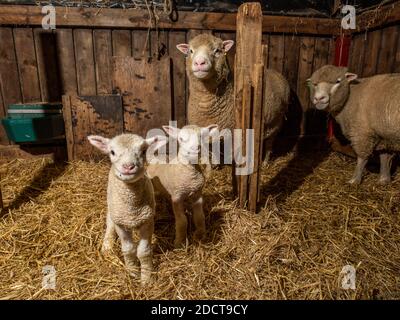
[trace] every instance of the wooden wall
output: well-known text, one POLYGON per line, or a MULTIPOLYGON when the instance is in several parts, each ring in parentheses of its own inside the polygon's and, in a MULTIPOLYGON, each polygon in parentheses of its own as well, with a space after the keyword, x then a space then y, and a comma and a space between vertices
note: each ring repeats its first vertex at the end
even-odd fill
MULTIPOLYGON (((62 28, 49 33, 41 28, 19 27, 0 27, 0 116, 4 115, 7 104, 19 102, 61 101, 61 94, 96 95, 112 93, 112 74, 110 58, 114 56, 132 56, 139 59, 143 57, 157 57, 160 51, 165 54, 169 54, 173 61, 174 114, 179 125, 184 125, 186 116, 187 85, 185 74, 185 57, 174 47, 179 43, 185 42, 192 37, 202 32, 212 32, 208 30, 173 30, 163 29, 158 32, 141 29, 113 29, 62 28)), ((290 34, 264 33, 263 42, 269 45, 268 66, 282 72, 288 79, 293 91, 298 93, 298 97, 304 108, 308 105, 308 90, 304 82, 316 68, 333 61, 334 43, 333 38, 328 36, 305 36, 290 34)), ((225 39, 235 39, 235 32, 212 31, 215 35, 225 39)), ((3 131, 0 131, 0 144, 8 144, 7 139, 3 131)), ((233 66, 234 49, 228 57, 233 66)))
POLYGON ((372 31, 355 34, 354 33, 351 45, 349 63, 349 70, 357 74, 361 77, 366 77, 378 74, 400 72, 400 25, 393 25, 384 28, 378 29, 372 31))

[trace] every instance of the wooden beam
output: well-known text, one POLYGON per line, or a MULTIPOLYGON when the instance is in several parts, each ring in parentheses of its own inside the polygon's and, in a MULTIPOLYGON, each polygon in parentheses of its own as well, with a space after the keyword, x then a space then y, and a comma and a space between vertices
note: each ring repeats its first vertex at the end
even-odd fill
MULTIPOLYGON (((69 27, 139 28, 147 28, 150 26, 148 10, 128 9, 120 9, 76 8, 56 7, 56 28, 69 27)), ((340 19, 294 17, 265 15, 263 18, 262 32, 292 33, 327 35, 340 33, 340 19)), ((179 12, 179 21, 173 22, 167 17, 161 16, 158 22, 158 28, 177 29, 210 29, 224 31, 236 31, 236 14, 232 13, 179 12)), ((0 25, 18 25, 41 26, 43 16, 40 6, 8 5, 0 5, 0 25)))

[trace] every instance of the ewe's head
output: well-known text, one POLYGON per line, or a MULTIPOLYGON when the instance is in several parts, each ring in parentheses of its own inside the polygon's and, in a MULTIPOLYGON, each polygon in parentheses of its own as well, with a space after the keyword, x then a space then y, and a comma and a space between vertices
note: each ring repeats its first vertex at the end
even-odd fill
POLYGON ((90 143, 104 153, 109 155, 112 165, 111 169, 117 178, 125 182, 131 183, 143 177, 144 171, 144 165, 146 152, 150 146, 154 145, 155 148, 159 147, 165 143, 166 139, 165 137, 157 136, 151 138, 145 139, 137 135, 131 134, 122 134, 110 139, 99 136, 87 136, 90 143))
POLYGON ((212 125, 205 127, 199 127, 195 125, 187 125, 181 129, 171 126, 163 126, 164 131, 170 136, 178 141, 179 150, 178 151, 178 156, 180 160, 186 163, 196 164, 199 163, 199 155, 202 148, 208 148, 204 150, 208 150, 210 141, 214 136, 219 136, 218 125, 212 125))
POLYGON ((176 48, 187 56, 187 67, 188 73, 199 79, 204 80, 212 78, 216 78, 218 82, 222 79, 227 77, 229 71, 227 63, 226 53, 230 50, 234 43, 233 39, 224 41, 221 39, 208 34, 201 34, 190 40, 189 44, 178 44, 176 48))
POLYGON ((310 98, 315 107, 320 110, 337 111, 343 106, 349 96, 350 88, 350 82, 351 82, 357 79, 357 75, 352 73, 347 72, 347 68, 343 67, 338 67, 330 65, 326 65, 314 72, 310 79, 307 80, 310 90, 310 98))

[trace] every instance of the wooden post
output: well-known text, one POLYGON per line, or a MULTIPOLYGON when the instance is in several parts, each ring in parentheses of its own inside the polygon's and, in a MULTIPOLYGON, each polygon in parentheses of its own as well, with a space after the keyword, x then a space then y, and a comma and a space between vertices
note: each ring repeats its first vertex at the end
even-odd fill
POLYGON ((246 129, 255 129, 254 162, 254 170, 251 176, 236 176, 236 181, 232 184, 238 186, 239 200, 239 205, 243 208, 247 207, 254 212, 256 208, 258 189, 258 171, 260 146, 261 138, 260 133, 261 129, 263 85, 263 61, 262 38, 262 12, 260 3, 245 3, 239 7, 237 18, 236 52, 235 63, 235 83, 234 96, 236 127, 242 129, 242 155, 247 157, 246 152, 246 129))

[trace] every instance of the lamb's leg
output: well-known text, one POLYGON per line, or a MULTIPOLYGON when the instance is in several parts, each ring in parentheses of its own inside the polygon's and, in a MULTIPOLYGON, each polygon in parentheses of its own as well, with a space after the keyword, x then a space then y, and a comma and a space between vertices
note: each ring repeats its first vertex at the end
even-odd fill
POLYGON ((195 227, 194 238, 199 241, 203 240, 203 239, 205 235, 205 218, 203 210, 203 199, 204 198, 200 197, 192 204, 193 214, 193 219, 195 227))
POLYGON ((353 176, 349 181, 350 184, 360 184, 362 179, 362 175, 365 167, 367 163, 367 159, 361 158, 362 157, 357 157, 357 163, 353 176))
POLYGON ((184 205, 182 200, 178 199, 172 199, 173 211, 174 211, 175 219, 175 239, 174 244, 175 248, 179 248, 184 247, 186 243, 187 231, 187 218, 185 214, 184 205))
POLYGON ((383 185, 391 182, 391 176, 390 172, 391 168, 391 163, 393 156, 393 155, 386 153, 381 153, 380 156, 380 171, 379 184, 383 185))
POLYGON ((104 238, 101 250, 102 253, 106 253, 112 250, 113 244, 116 236, 115 225, 111 218, 111 214, 107 213, 106 222, 106 229, 104 238))
POLYGON ((140 262, 141 268, 141 275, 140 279, 142 284, 148 283, 151 279, 153 271, 152 250, 152 236, 154 232, 154 222, 153 220, 143 225, 139 229, 139 234, 140 238, 137 250, 137 256, 140 262))
POLYGON ((119 237, 121 242, 122 253, 124 257, 125 265, 129 272, 132 276, 136 277, 138 272, 138 260, 136 255, 137 251, 136 245, 134 243, 132 236, 132 229, 127 229, 118 225, 115 225, 115 230, 119 237))

